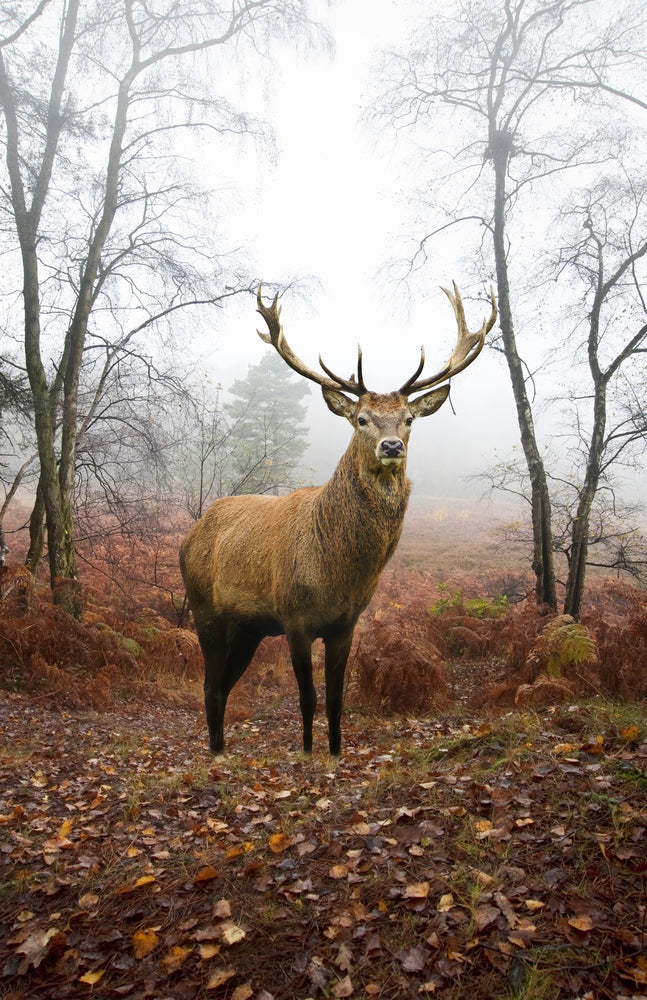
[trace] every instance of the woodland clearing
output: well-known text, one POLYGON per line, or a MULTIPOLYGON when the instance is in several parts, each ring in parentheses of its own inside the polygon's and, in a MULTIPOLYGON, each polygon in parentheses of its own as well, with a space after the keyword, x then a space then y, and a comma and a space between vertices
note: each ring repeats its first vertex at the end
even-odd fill
POLYGON ((522 583, 519 566, 494 565, 478 579, 471 564, 435 578, 426 567, 443 564, 442 552, 421 567, 419 546, 407 539, 362 622, 349 666, 341 759, 327 756, 323 713, 316 715, 313 756, 302 755, 296 688, 281 640, 269 640, 229 699, 226 756, 209 755, 201 700, 199 650, 190 627, 174 628, 159 608, 119 609, 95 599, 83 623, 66 617, 43 592, 5 591, 0 620, 0 996, 5 1000, 63 1000, 77 998, 144 1000, 305 1000, 310 997, 568 1000, 647 996, 647 620, 644 591, 617 580, 592 581, 582 624, 539 615, 530 601, 503 598, 522 583))

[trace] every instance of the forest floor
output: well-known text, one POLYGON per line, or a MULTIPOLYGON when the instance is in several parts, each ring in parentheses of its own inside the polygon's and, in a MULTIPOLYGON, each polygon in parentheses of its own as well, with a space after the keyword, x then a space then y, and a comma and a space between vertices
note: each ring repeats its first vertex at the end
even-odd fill
MULTIPOLYGON (((55 709, 49 698, 0 691, 0 996, 6 1000, 62 1000, 70 998, 145 1000, 304 1000, 309 997, 570 1000, 647 997, 647 717, 643 706, 592 701, 535 712, 478 713, 460 696, 460 671, 454 678, 455 714, 424 718, 381 718, 351 709, 343 718, 343 755, 338 761, 328 757, 324 719, 317 715, 313 757, 301 754, 299 708, 292 692, 266 705, 266 712, 227 727, 227 754, 217 759, 208 753, 202 710, 151 703, 122 703, 102 712, 55 709)), ((469 664, 471 689, 479 666, 469 664)))

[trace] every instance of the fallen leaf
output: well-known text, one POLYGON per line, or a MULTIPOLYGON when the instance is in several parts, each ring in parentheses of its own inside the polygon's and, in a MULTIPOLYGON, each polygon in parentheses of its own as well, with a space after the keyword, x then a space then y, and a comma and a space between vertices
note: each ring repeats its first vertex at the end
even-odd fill
POLYGON ((396 956, 405 972, 419 972, 424 969, 427 959, 427 952, 420 946, 415 946, 406 951, 399 951, 396 956))
POLYGON ((618 962, 617 967, 620 975, 625 979, 629 979, 635 983, 641 985, 647 984, 647 960, 644 955, 639 955, 636 960, 635 964, 628 962, 618 962))
POLYGON ((568 925, 581 932, 588 932, 594 928, 593 922, 588 914, 574 917, 568 919, 568 925))
POLYGON ((183 964, 186 959, 191 953, 192 949, 188 947, 174 946, 162 959, 162 963, 169 974, 178 970, 183 964))
POLYGON ((478 907, 477 908, 474 917, 477 929, 477 930, 481 931, 491 924, 501 915, 501 911, 498 907, 489 905, 483 905, 478 907))
POLYGON ((222 899, 214 904, 213 911, 213 917, 216 919, 226 919, 231 917, 231 906, 229 901, 225 899, 222 899))
POLYGON ((346 944, 343 941, 339 946, 338 953, 334 961, 338 968, 345 972, 349 973, 353 967, 353 958, 352 953, 346 944))
POLYGON ((246 1000, 253 995, 253 990, 249 984, 241 984, 240 986, 236 987, 231 996, 231 1000, 246 1000))
POLYGON ((154 950, 161 941, 153 928, 142 931, 136 931, 133 935, 133 944, 135 957, 138 959, 144 958, 154 950))
POLYGON ((96 906, 99 902, 100 898, 98 894, 91 892, 87 892, 80 897, 78 901, 78 906, 83 910, 89 910, 96 906))
POLYGON ((207 942, 199 944, 199 952, 201 960, 204 961, 208 960, 216 956, 221 950, 221 945, 213 942, 207 942))
POLYGON ((194 877, 194 884, 197 884, 211 881, 219 877, 219 873, 216 869, 209 865, 210 866, 205 866, 198 871, 194 877))
POLYGON ((441 896, 437 908, 439 912, 448 912, 453 908, 454 904, 453 895, 450 893, 441 896))
POLYGON ((80 976, 78 981, 85 983, 92 986, 99 982, 104 975, 106 970, 104 969, 94 971, 85 973, 84 975, 80 976))
POLYGON ((348 974, 344 979, 339 981, 332 989, 332 994, 339 998, 344 998, 352 996, 354 989, 350 976, 348 974))
POLYGON ((41 930, 33 931, 16 950, 25 956, 28 961, 34 968, 38 968, 41 963, 48 955, 51 950, 64 947, 67 939, 65 934, 57 928, 51 927, 45 931, 41 930))
POLYGON ((244 929, 232 922, 228 922, 222 925, 222 930, 221 935, 224 942, 228 945, 232 945, 240 942, 246 937, 246 933, 244 929))
POLYGON ((232 847, 226 852, 225 857, 228 861, 229 860, 236 858, 244 853, 244 848, 241 844, 236 846, 232 847))
POLYGON ((280 832, 273 835, 269 838, 269 844, 270 850, 274 853, 281 853, 287 849, 292 845, 292 838, 284 833, 280 832))
POLYGON ((213 972, 206 986, 207 990, 215 989, 221 986, 235 975, 236 975, 236 968, 229 966, 224 966, 213 972))
POLYGON ((417 899, 426 899, 428 896, 430 888, 430 883, 426 881, 422 882, 408 884, 403 891, 404 898, 417 899))

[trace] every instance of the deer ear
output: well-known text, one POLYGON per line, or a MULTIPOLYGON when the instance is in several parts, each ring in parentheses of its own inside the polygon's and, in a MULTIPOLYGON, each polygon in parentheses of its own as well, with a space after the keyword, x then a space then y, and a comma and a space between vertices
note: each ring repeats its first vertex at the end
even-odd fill
POLYGON ((352 423, 357 409, 357 402, 350 399, 341 392, 326 386, 322 386, 322 395, 329 409, 335 414, 346 418, 352 423))
POLYGON ((448 397, 450 389, 449 383, 415 399, 408 402, 408 406, 411 412, 414 417, 423 417, 431 414, 438 410, 448 397))

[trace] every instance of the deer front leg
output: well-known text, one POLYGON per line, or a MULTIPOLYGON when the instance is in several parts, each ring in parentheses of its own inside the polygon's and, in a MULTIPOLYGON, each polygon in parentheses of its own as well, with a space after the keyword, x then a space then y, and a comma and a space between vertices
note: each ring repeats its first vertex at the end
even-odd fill
POLYGON ((210 748, 213 753, 221 755, 224 751, 224 717, 228 694, 247 668, 262 637, 256 632, 235 625, 229 628, 212 626, 208 629, 198 633, 205 662, 205 678, 204 687, 206 716, 209 733, 210 748))
POLYGON ((329 749, 332 756, 339 756, 341 752, 341 719, 345 670, 351 646, 353 632, 324 639, 325 651, 326 712, 328 720, 329 749))
POLYGON ((316 708, 317 698, 312 675, 311 640, 308 636, 302 633, 292 633, 287 636, 293 669, 298 683, 300 704, 303 726, 303 748, 305 753, 312 753, 312 738, 313 720, 316 708))

